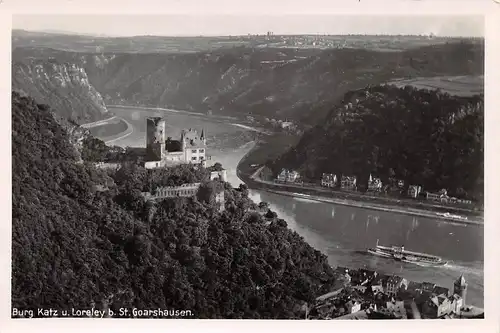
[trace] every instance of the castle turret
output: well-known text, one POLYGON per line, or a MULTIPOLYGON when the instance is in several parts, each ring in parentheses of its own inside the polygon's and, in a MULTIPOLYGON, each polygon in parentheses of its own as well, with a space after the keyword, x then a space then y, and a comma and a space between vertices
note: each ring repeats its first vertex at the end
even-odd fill
POLYGON ((456 294, 460 296, 462 298, 463 302, 463 306, 465 306, 466 302, 467 284, 463 274, 454 282, 454 294, 456 294))
POLYGON ((204 145, 206 145, 206 138, 204 133, 204 129, 202 129, 200 138, 203 142, 204 145))

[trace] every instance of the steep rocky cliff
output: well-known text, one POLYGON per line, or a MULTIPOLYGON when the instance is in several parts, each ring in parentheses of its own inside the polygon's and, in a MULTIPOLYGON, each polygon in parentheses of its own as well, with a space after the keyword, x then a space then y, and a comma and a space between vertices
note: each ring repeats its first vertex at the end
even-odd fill
POLYGON ((73 63, 85 69, 89 80, 102 95, 107 104, 121 104, 176 108, 200 111, 211 109, 214 113, 229 115, 243 115, 250 114, 273 118, 296 120, 306 124, 313 124, 324 117, 335 103, 348 91, 393 79, 423 76, 483 74, 484 46, 479 44, 452 43, 444 45, 429 46, 400 52, 383 52, 355 49, 307 50, 265 48, 261 49, 237 48, 187 54, 88 54, 39 48, 15 48, 13 56, 18 62, 30 58, 46 59, 51 57, 61 62, 73 63))
POLYGON ((78 123, 84 123, 104 119, 110 116, 102 97, 90 82, 85 69, 74 63, 65 63, 59 62, 54 59, 47 60, 28 58, 20 62, 13 62, 12 69, 12 89, 31 96, 35 98, 41 103, 50 105, 55 111, 58 116, 72 120, 78 123))

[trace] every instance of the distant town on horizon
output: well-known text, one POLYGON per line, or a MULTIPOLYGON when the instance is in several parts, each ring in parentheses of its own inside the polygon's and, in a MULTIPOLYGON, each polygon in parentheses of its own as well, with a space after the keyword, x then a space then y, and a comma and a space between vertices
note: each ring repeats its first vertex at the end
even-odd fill
POLYGON ((256 34, 229 34, 225 35, 221 34, 216 34, 196 35, 192 34, 182 35, 167 35, 155 34, 149 35, 145 34, 131 35, 111 35, 95 33, 87 33, 72 31, 68 31, 53 29, 36 30, 18 29, 12 29, 13 32, 37 33, 59 35, 72 35, 88 37, 103 38, 132 38, 149 37, 153 38, 157 37, 162 38, 215 38, 252 37, 279 36, 323 36, 327 37, 350 36, 379 37, 430 37, 439 38, 462 39, 473 39, 484 40, 484 36, 451 36, 432 33, 410 34, 391 34, 387 33, 369 34, 360 34, 356 33, 352 34, 332 33, 284 33, 275 34, 272 32, 268 32, 256 34))

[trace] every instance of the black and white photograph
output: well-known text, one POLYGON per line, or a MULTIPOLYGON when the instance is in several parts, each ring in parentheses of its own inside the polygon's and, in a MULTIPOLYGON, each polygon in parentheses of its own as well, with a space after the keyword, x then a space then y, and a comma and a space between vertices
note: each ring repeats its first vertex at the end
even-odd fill
POLYGON ((11 175, 11 233, 9 317, 12 321, 56 319, 119 320, 123 324, 133 319, 371 320, 376 319, 422 320, 445 319, 480 322, 494 313, 485 306, 488 290, 485 286, 486 257, 485 234, 486 217, 485 168, 485 61, 489 41, 486 37, 487 17, 477 14, 286 14, 264 14, 161 14, 13 13, 10 31, 11 175))

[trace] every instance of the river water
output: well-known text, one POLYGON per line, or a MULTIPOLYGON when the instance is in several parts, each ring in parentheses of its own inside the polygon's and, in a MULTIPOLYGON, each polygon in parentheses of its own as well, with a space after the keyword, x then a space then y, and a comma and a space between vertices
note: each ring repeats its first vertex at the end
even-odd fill
MULTIPOLYGON (((389 274, 394 273, 405 277, 410 280, 431 282, 453 290, 453 281, 463 274, 468 283, 466 304, 484 307, 484 291, 483 267, 484 259, 484 230, 482 226, 456 224, 440 220, 319 202, 305 199, 293 198, 263 191, 251 190, 250 195, 255 202, 265 201, 269 203, 272 210, 276 211, 279 217, 287 221, 289 228, 297 232, 312 246, 328 256, 331 266, 342 266, 355 268, 366 267, 389 274), (382 245, 403 245, 410 250, 437 255, 449 261, 447 265, 440 267, 422 267, 414 264, 402 263, 355 252, 375 245, 378 238, 382 245)), ((131 134, 112 143, 121 146, 145 146, 145 118, 149 116, 165 116, 167 121, 167 136, 177 139, 182 128, 205 129, 210 148, 207 154, 212 155, 212 162, 219 162, 227 169, 229 182, 234 186, 238 186, 241 182, 236 175, 236 167, 239 161, 253 146, 251 130, 233 125, 229 122, 190 114, 133 109, 113 108, 112 111, 130 123, 133 129, 131 134)))

